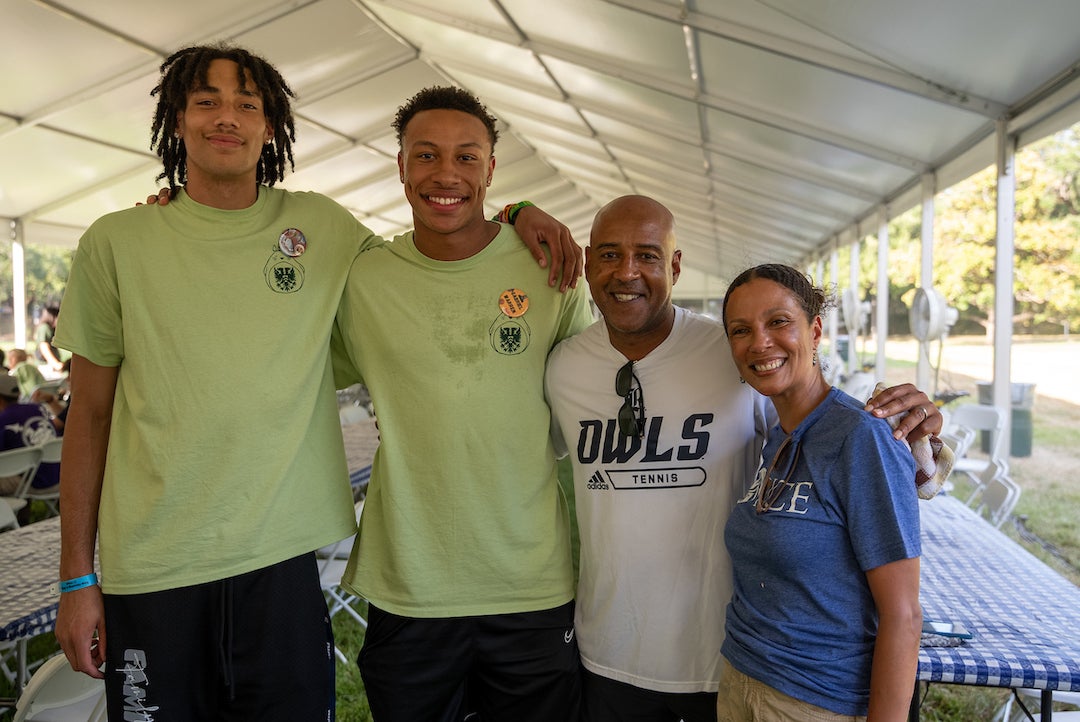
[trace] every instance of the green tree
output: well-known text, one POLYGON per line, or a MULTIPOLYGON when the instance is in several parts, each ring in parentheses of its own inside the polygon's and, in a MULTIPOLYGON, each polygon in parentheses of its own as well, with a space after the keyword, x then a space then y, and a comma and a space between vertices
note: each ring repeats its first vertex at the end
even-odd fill
MULTIPOLYGON (((1080 306, 1080 157, 1080 124, 1021 149, 1016 157, 1016 205, 1015 252, 1013 265, 1016 333, 1032 333, 1080 329, 1076 311, 1080 306)), ((935 205, 934 285, 961 314, 953 333, 993 329, 996 232, 996 169, 990 167, 937 194, 935 205)), ((903 313, 903 306, 910 302, 920 264, 921 224, 919 208, 912 209, 890 220, 890 312, 894 318, 903 313)), ((861 297, 868 298, 876 283, 876 236, 866 240, 860 262, 861 297)), ((897 331, 905 327, 903 323, 890 324, 897 331)))
MULTIPOLYGON (((43 305, 60 302, 66 285, 74 249, 45 246, 27 245, 24 249, 26 296, 27 303, 43 305)), ((6 307, 13 307, 12 295, 13 281, 10 244, 3 244, 0 248, 0 304, 6 307)))

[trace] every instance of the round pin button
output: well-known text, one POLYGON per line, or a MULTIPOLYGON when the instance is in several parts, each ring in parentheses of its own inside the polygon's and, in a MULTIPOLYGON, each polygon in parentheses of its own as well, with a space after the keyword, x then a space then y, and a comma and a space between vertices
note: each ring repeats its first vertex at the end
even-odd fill
POLYGON ((288 228, 279 235, 279 247, 282 253, 291 257, 299 257, 305 252, 307 244, 306 238, 302 232, 295 228, 288 228))
POLYGON ((525 314, 529 306, 529 300, 527 295, 520 289, 508 289, 501 293, 499 299, 499 307, 505 315, 512 318, 516 318, 525 314))

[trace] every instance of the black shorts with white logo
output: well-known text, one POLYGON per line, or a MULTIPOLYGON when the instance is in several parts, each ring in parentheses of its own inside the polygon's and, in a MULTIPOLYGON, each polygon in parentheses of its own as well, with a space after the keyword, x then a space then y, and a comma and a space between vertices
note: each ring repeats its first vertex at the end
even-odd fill
POLYGON ((106 664, 104 669, 109 719, 163 722, 191 722, 195 720, 257 720, 261 722, 332 721, 335 713, 334 662, 332 632, 313 554, 307 554, 243 575, 199 585, 136 595, 105 595, 106 664))
POLYGON ((373 718, 381 722, 460 722, 465 719, 481 722, 577 722, 580 714, 581 688, 580 659, 573 627, 573 602, 544 611, 452 618, 417 618, 397 616, 369 604, 368 627, 358 661, 373 718))

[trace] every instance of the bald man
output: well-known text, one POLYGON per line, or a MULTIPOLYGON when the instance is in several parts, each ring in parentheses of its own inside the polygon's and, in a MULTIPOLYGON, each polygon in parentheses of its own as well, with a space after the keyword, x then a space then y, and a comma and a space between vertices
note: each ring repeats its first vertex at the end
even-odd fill
MULTIPOLYGON (((585 719, 589 722, 632 720, 636 722, 715 722, 725 608, 731 593, 731 568, 722 533, 731 508, 758 468, 760 442, 774 417, 763 399, 738 377, 721 323, 672 304, 672 289, 680 274, 682 255, 676 246, 674 217, 663 205, 645 196, 624 196, 597 212, 586 252, 586 278, 603 319, 555 348, 546 369, 546 390, 552 412, 552 435, 558 453, 571 455, 582 549, 575 624, 584 669, 585 719)), ((909 384, 887 392, 879 403, 888 414, 929 402, 927 397, 909 384)), ((915 436, 940 429, 940 414, 917 426, 915 436)), ((909 432, 921 415, 910 415, 902 431, 909 432)))

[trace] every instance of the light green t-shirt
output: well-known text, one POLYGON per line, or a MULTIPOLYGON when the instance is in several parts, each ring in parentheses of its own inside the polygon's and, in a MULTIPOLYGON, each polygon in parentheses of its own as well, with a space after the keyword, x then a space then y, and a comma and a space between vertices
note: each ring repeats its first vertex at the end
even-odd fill
POLYGON ((382 440, 375 457, 358 539, 344 577, 344 586, 390 612, 411 617, 450 617, 532 611, 556 607, 574 598, 567 509, 557 481, 556 461, 549 438, 549 411, 544 398, 544 370, 548 353, 559 341, 590 325, 592 317, 584 287, 563 294, 547 285, 547 272, 539 267, 510 226, 505 226, 483 251, 463 261, 439 262, 421 255, 409 233, 354 262, 339 311, 333 346, 339 386, 362 378, 371 394, 382 440))
POLYGON ((182 193, 166 207, 143 206, 108 215, 94 223, 79 242, 56 334, 56 344, 101 366, 120 366, 98 522, 103 591, 118 594, 151 592, 217 580, 274 564, 350 535, 355 526, 329 354, 331 328, 349 266, 361 249, 382 243, 338 204, 323 196, 260 187, 258 201, 246 210, 224 211, 200 205, 182 193), (292 227, 306 237, 306 252, 293 258, 279 248, 279 236, 292 227))
POLYGON ((29 398, 30 394, 36 387, 45 383, 45 378, 39 369, 31 362, 27 361, 16 365, 10 373, 16 377, 21 398, 29 398))

